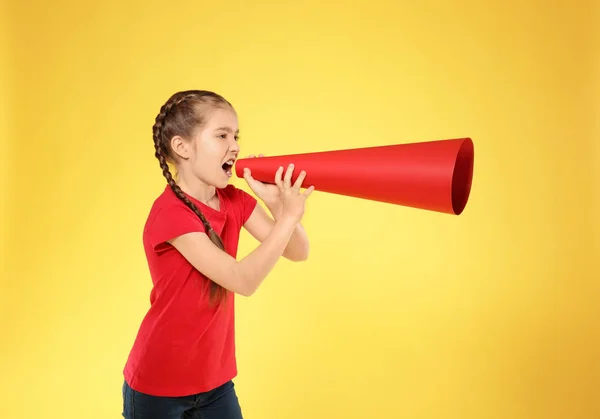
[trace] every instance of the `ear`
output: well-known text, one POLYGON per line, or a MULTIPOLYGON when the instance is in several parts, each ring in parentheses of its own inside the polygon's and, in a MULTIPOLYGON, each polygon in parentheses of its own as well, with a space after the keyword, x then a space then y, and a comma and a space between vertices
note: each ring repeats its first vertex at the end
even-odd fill
POLYGON ((174 154, 183 159, 188 159, 191 155, 191 151, 189 142, 184 140, 181 136, 174 136, 171 140, 170 144, 174 154))

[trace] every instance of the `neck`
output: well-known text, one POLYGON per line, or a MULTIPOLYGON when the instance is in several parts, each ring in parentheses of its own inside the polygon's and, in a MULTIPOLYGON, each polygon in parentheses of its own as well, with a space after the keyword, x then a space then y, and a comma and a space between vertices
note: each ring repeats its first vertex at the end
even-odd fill
POLYGON ((188 176, 184 173, 180 173, 177 183, 184 192, 189 195, 193 197, 206 205, 210 205, 216 195, 216 188, 201 181, 192 175, 188 176))

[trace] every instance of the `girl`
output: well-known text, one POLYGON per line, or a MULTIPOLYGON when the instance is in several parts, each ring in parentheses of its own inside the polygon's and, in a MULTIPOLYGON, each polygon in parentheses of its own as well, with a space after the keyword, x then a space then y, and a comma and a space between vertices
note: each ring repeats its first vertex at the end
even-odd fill
POLYGON ((123 400, 123 416, 128 419, 174 418, 241 419, 242 415, 232 380, 237 374, 234 331, 234 294, 252 295, 282 256, 294 261, 306 260, 308 253, 308 240, 301 224, 306 200, 315 188, 311 186, 301 193, 304 171, 292 185, 293 166, 279 168, 275 175, 275 185, 264 184, 253 179, 249 170, 244 171, 244 177, 249 186, 271 212, 273 219, 252 196, 228 183, 239 152, 237 115, 231 104, 217 93, 194 90, 175 93, 162 107, 153 127, 155 154, 168 184, 152 205, 143 232, 143 243, 153 286, 150 296, 150 307, 142 322, 124 369, 123 400), (242 227, 262 243, 244 259, 236 260, 239 235, 242 227), (168 162, 176 168, 178 181, 171 175, 168 162))

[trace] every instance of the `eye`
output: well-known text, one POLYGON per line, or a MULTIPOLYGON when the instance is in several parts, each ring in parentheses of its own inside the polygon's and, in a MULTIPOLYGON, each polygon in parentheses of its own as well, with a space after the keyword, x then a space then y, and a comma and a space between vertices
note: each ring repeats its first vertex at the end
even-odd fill
MULTIPOLYGON (((221 133, 217 135, 217 137, 222 139, 226 139, 228 138, 228 134, 226 133, 221 133)), ((240 135, 239 137, 239 134, 234 136, 235 141, 239 141, 240 135)))

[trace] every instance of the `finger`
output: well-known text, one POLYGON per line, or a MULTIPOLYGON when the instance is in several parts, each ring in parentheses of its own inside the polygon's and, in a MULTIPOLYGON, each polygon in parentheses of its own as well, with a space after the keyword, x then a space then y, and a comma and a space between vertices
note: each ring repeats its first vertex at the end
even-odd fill
POLYGON ((315 187, 311 185, 311 186, 307 188, 303 194, 303 195, 305 198, 306 199, 310 196, 315 189, 315 187))
POLYGON ((253 158, 256 156, 253 154, 251 154, 247 157, 249 158, 253 158))
POLYGON ((252 181, 253 179, 252 175, 251 174, 251 170, 248 168, 244 168, 243 175, 244 179, 246 179, 248 181, 252 181))
POLYGON ((275 183, 279 188, 281 191, 283 188, 282 175, 283 171, 283 167, 281 165, 276 172, 275 177, 275 183))
POLYGON ((293 163, 289 164, 289 165, 285 175, 284 181, 284 185, 287 189, 288 188, 291 186, 291 178, 293 174, 294 166, 294 164, 293 163))
POLYGON ((259 157, 264 157, 264 154, 259 154, 258 158, 259 157))
POLYGON ((303 182, 306 176, 306 172, 303 170, 302 170, 295 182, 294 185, 294 189, 299 190, 301 189, 302 185, 303 182))

